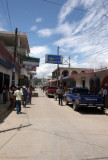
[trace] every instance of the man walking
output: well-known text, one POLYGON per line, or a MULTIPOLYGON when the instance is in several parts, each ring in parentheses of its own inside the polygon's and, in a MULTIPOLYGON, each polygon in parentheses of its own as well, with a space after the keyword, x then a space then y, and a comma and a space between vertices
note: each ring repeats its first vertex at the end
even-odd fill
POLYGON ((16 96, 16 102, 15 100, 16 104, 17 114, 21 113, 21 102, 23 94, 20 90, 20 89, 19 85, 14 93, 15 98, 16 96))
POLYGON ((62 85, 60 85, 58 90, 57 90, 59 101, 59 105, 63 106, 62 105, 63 97, 64 91, 61 86, 62 85))

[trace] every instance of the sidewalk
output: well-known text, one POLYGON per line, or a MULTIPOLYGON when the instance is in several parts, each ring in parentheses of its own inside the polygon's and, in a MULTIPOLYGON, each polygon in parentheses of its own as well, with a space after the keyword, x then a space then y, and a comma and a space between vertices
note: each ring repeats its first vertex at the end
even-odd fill
POLYGON ((6 113, 9 108, 10 102, 5 103, 7 104, 0 104, 0 117, 6 113))

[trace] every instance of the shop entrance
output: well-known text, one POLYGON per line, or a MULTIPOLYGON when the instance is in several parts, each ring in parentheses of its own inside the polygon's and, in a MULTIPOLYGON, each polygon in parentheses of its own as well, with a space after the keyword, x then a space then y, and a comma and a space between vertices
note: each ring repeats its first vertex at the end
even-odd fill
POLYGON ((4 85, 6 85, 9 90, 10 77, 9 75, 5 74, 4 75, 4 85))
POLYGON ((0 95, 2 92, 3 80, 3 73, 0 72, 0 95))

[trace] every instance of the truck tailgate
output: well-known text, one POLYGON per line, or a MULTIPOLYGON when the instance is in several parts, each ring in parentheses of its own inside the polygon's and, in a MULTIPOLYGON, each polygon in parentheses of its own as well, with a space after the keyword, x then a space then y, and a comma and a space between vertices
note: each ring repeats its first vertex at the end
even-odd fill
POLYGON ((79 103, 81 103, 92 104, 90 105, 95 104, 102 104, 103 103, 102 98, 101 96, 95 95, 84 95, 82 96, 81 97, 81 102, 79 103))

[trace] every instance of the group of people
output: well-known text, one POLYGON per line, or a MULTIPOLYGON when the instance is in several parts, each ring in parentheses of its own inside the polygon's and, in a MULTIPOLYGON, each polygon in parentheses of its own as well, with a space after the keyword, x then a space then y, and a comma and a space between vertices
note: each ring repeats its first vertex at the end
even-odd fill
POLYGON ((27 104, 31 104, 32 94, 32 88, 31 87, 27 88, 25 87, 27 86, 21 86, 23 87, 17 86, 18 87, 12 86, 10 89, 9 93, 10 95, 10 108, 15 108, 15 106, 17 110, 17 114, 21 113, 21 101, 24 108, 25 107, 26 107, 27 104))

